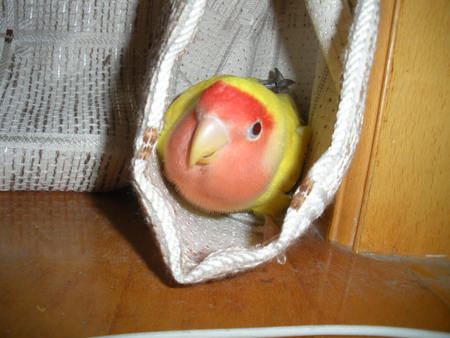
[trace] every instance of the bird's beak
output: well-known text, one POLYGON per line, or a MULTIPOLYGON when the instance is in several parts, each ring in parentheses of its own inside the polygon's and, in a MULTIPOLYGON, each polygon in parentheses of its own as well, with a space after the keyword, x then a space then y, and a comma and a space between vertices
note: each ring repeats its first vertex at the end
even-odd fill
POLYGON ((193 137, 190 150, 189 161, 189 168, 197 164, 207 164, 214 160, 218 151, 224 147, 229 141, 228 133, 225 126, 221 120, 214 116, 204 115, 200 117, 193 137))

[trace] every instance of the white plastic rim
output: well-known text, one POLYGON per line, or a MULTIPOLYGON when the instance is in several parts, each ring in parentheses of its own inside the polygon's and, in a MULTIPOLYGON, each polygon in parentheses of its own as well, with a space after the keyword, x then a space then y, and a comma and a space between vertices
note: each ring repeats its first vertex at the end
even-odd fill
POLYGON ((345 336, 351 335, 356 336, 415 338, 450 338, 450 333, 409 328, 382 326, 352 325, 306 325, 304 326, 286 326, 272 327, 252 328, 230 329, 200 330, 165 331, 136 333, 105 336, 102 337, 133 338, 173 338, 177 337, 196 338, 233 338, 238 337, 243 338, 252 337, 256 338, 273 337, 314 336, 318 335, 345 336))

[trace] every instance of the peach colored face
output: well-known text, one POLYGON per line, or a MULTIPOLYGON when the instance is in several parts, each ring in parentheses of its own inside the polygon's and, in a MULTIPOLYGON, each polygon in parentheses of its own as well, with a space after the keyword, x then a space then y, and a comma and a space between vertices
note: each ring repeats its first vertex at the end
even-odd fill
POLYGON ((187 200, 205 210, 221 212, 229 212, 243 209, 264 192, 273 176, 274 168, 267 159, 267 149, 275 121, 262 104, 250 95, 222 81, 218 81, 203 92, 196 106, 182 117, 174 129, 168 141, 165 151, 165 172, 167 177, 187 200))

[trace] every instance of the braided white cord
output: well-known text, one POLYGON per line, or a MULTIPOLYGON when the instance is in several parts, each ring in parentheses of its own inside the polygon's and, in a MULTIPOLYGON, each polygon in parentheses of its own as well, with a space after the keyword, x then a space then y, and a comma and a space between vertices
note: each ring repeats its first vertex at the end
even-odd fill
POLYGON ((184 20, 184 25, 177 25, 170 35, 166 47, 161 56, 158 70, 154 75, 150 92, 154 94, 148 98, 145 110, 150 111, 146 125, 149 127, 155 127, 159 128, 163 121, 166 105, 167 94, 174 64, 176 59, 184 49, 192 38, 199 20, 204 12, 205 0, 195 1, 190 0, 186 5, 180 17, 180 21, 184 20), (183 20, 182 18, 183 14, 188 17, 183 20))
MULTIPOLYGON (((178 238, 175 233, 175 229, 173 222, 175 219, 175 214, 173 210, 170 206, 164 199, 159 190, 155 187, 144 177, 135 177, 138 184, 134 185, 142 199, 142 205, 146 211, 147 215, 151 215, 151 221, 155 224, 160 225, 159 230, 155 232, 160 245, 163 249, 163 257, 167 265, 173 267, 179 267, 174 271, 179 271, 181 268, 180 262, 181 252, 180 253, 181 247, 179 243, 178 238)), ((147 167, 145 161, 139 160, 135 165, 135 171, 141 173, 147 170, 154 170, 156 169, 147 167)))
POLYGON ((348 47, 344 66, 343 81, 341 93, 341 98, 337 114, 337 119, 330 148, 326 152, 315 164, 308 174, 309 179, 314 182, 313 188, 299 212, 288 210, 281 238, 288 240, 296 238, 306 229, 298 226, 303 209, 307 210, 306 214, 313 220, 319 216, 334 196, 351 162, 359 138, 365 107, 366 94, 370 71, 376 46, 376 41, 379 17, 379 0, 360 0, 356 8, 354 22, 351 28, 348 47))
MULTIPOLYGON (((205 1, 191 0, 186 3, 179 16, 178 23, 175 27, 170 27, 167 40, 162 48, 161 53, 152 78, 148 96, 144 111, 145 119, 137 138, 136 151, 140 149, 143 144, 143 137, 146 127, 153 127, 158 129, 162 123, 166 106, 166 102, 172 69, 176 59, 192 38, 199 20, 204 13, 205 1)), ((164 258, 170 267, 173 275, 176 280, 183 282, 183 275, 181 257, 181 245, 174 222, 175 218, 174 212, 162 195, 145 177, 145 170, 159 170, 154 149, 148 163, 144 160, 137 158, 134 164, 134 174, 135 186, 143 197, 143 205, 147 212, 152 218, 152 222, 159 227, 156 232, 162 248, 164 258)))
MULTIPOLYGON (((298 238, 323 211, 333 197, 351 161, 359 136, 364 110, 368 78, 375 48, 379 14, 379 0, 359 0, 350 34, 348 48, 344 68, 344 78, 336 123, 331 146, 313 167, 307 177, 314 183, 312 189, 299 210, 288 209, 279 239, 261 247, 250 249, 234 248, 217 251, 207 257, 189 272, 182 269, 182 249, 177 228, 174 224, 176 220, 175 212, 164 199, 163 194, 147 180, 143 174, 145 170, 158 170, 154 150, 149 163, 141 159, 135 159, 134 172, 135 185, 141 195, 145 209, 152 218, 162 249, 164 257, 175 279, 181 283, 194 283, 220 277, 248 269, 274 258, 282 253, 294 240, 298 238)), ((137 139, 137 149, 141 149, 145 127, 159 128, 163 119, 171 73, 176 58, 192 37, 195 28, 201 17, 205 5, 205 1, 188 1, 180 16, 179 24, 171 31, 168 41, 163 48, 152 82, 145 110, 147 114, 137 139)))
POLYGON ((328 192, 328 199, 333 197, 349 165, 358 141, 365 107, 365 102, 370 69, 372 63, 376 42, 379 6, 378 0, 365 0, 358 2, 356 10, 358 17, 350 31, 350 39, 351 43, 347 51, 340 102, 337 114, 337 118, 331 146, 310 171, 309 176, 312 180, 322 186, 324 190, 328 192))

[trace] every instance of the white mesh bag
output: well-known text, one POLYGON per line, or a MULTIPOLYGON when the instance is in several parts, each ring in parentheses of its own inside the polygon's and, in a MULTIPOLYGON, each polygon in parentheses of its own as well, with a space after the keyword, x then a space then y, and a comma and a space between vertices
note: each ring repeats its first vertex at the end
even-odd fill
POLYGON ((1 0, 0 12, 0 190, 64 190, 87 191, 111 190, 129 183, 129 163, 133 153, 133 141, 136 129, 136 115, 139 97, 145 82, 148 56, 157 33, 156 27, 163 27, 160 1, 60 0, 1 0))
POLYGON ((226 1, 188 0, 174 3, 166 34, 154 65, 143 111, 143 118, 138 127, 133 162, 133 181, 145 213, 155 232, 165 261, 176 280, 181 283, 194 283, 222 277, 257 266, 282 254, 324 210, 334 196, 349 165, 357 144, 363 118, 368 80, 375 48, 379 16, 379 4, 377 0, 359 0, 354 9, 345 1, 284 1, 226 1), (284 218, 280 235, 269 243, 258 243, 253 236, 251 216, 243 213, 219 217, 209 217, 179 203, 163 179, 154 146, 164 121, 164 112, 174 97, 194 83, 216 74, 229 73, 241 76, 267 77, 268 71, 277 66, 285 76, 298 82, 294 93, 303 111, 308 109, 312 116, 321 109, 337 109, 336 121, 329 146, 320 157, 308 171, 296 192, 284 218), (314 40, 313 26, 319 39, 314 40), (313 86, 314 72, 317 68, 317 76, 313 86), (323 64, 332 72, 330 77, 323 64), (324 59, 316 52, 321 49, 324 59), (342 45, 344 53, 339 52, 342 45))

